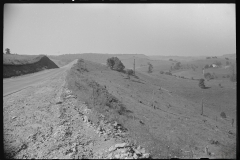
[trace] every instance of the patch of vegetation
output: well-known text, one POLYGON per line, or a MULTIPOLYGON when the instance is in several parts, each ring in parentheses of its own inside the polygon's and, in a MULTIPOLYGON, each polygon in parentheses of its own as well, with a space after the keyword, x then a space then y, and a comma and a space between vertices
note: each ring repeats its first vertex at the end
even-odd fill
POLYGON ((226 118, 226 116, 225 112, 221 112, 220 116, 223 118, 226 118))
POLYGON ((172 73, 170 72, 165 72, 166 75, 172 75, 172 73))
POLYGON ((204 76, 207 80, 214 79, 214 75, 212 75, 209 73, 204 73, 204 76))
POLYGON ((44 55, 22 55, 8 54, 4 54, 3 57, 3 65, 22 65, 35 63, 39 61, 40 59, 44 57, 44 55))
POLYGON ((164 71, 160 71, 160 74, 164 74, 164 71))
MULTIPOLYGON (((77 96, 80 101, 84 101, 90 109, 91 109, 97 113, 100 113, 104 115, 109 120, 116 120, 120 122, 122 122, 123 117, 127 118, 132 116, 130 115, 132 111, 127 109, 125 105, 116 97, 109 93, 106 87, 101 85, 95 81, 87 77, 87 75, 82 74, 77 71, 77 66, 73 67, 70 71, 67 77, 68 85, 69 89, 73 90, 77 96)), ((91 119, 92 120, 90 115, 89 119, 91 119)))
POLYGON ((148 73, 152 73, 153 71, 153 66, 149 61, 148 63, 148 73))
POLYGON ((203 89, 205 88, 204 80, 205 81, 204 79, 200 79, 199 82, 198 86, 203 89))
POLYGON ((84 59, 78 59, 77 63, 76 64, 77 69, 76 67, 76 69, 80 72, 90 72, 87 70, 86 63, 85 64, 84 59))
POLYGON ((111 68, 113 70, 115 70, 121 72, 123 71, 125 67, 121 61, 116 57, 110 57, 112 58, 108 58, 107 61, 107 66, 111 68))
POLYGON ((134 71, 131 69, 127 69, 125 72, 127 75, 130 80, 130 76, 134 76, 134 71))

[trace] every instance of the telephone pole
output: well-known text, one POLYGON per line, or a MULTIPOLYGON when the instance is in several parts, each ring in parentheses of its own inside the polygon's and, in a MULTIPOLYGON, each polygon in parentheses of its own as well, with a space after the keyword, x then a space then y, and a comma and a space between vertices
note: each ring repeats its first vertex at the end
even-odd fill
POLYGON ((134 67, 133 65, 134 71, 134 76, 135 74, 135 56, 134 59, 134 67))

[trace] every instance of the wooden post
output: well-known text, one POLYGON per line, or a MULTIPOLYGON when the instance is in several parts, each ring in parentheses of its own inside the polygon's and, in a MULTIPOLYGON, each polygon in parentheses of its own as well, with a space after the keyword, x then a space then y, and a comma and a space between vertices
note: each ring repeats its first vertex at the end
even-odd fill
POLYGON ((93 107, 95 105, 95 101, 94 94, 94 87, 93 89, 93 107))
POLYGON ((202 111, 201 115, 203 115, 203 97, 202 100, 202 111))
POLYGON ((153 88, 152 99, 152 103, 151 106, 152 104, 155 110, 155 106, 153 105, 154 103, 153 102, 154 90, 153 88))

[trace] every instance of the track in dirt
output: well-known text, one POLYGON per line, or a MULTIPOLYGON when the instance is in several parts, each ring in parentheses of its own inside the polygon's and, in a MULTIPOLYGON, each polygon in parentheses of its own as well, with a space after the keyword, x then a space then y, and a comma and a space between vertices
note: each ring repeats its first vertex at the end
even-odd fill
POLYGON ((76 61, 75 59, 74 61, 65 66, 64 66, 60 68, 55 69, 47 70, 29 75, 26 75, 22 77, 18 77, 13 79, 4 79, 3 82, 3 97, 4 97, 11 94, 19 91, 26 88, 39 82, 42 82, 46 80, 54 77, 61 73, 62 73, 70 68, 76 61))

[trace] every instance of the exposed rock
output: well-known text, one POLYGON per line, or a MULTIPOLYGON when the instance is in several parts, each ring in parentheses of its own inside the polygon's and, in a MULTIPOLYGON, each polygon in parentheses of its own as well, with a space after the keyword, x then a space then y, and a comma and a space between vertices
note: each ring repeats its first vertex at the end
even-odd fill
POLYGON ((127 146, 127 143, 119 143, 121 144, 117 144, 116 143, 115 148, 122 148, 127 146))
POLYGON ((115 158, 119 159, 121 157, 119 156, 121 155, 117 154, 116 153, 115 158))
POLYGON ((138 156, 135 152, 133 156, 134 159, 138 159, 138 156))
POLYGON ((111 146, 109 149, 109 152, 111 152, 117 149, 116 148, 115 146, 111 146))

